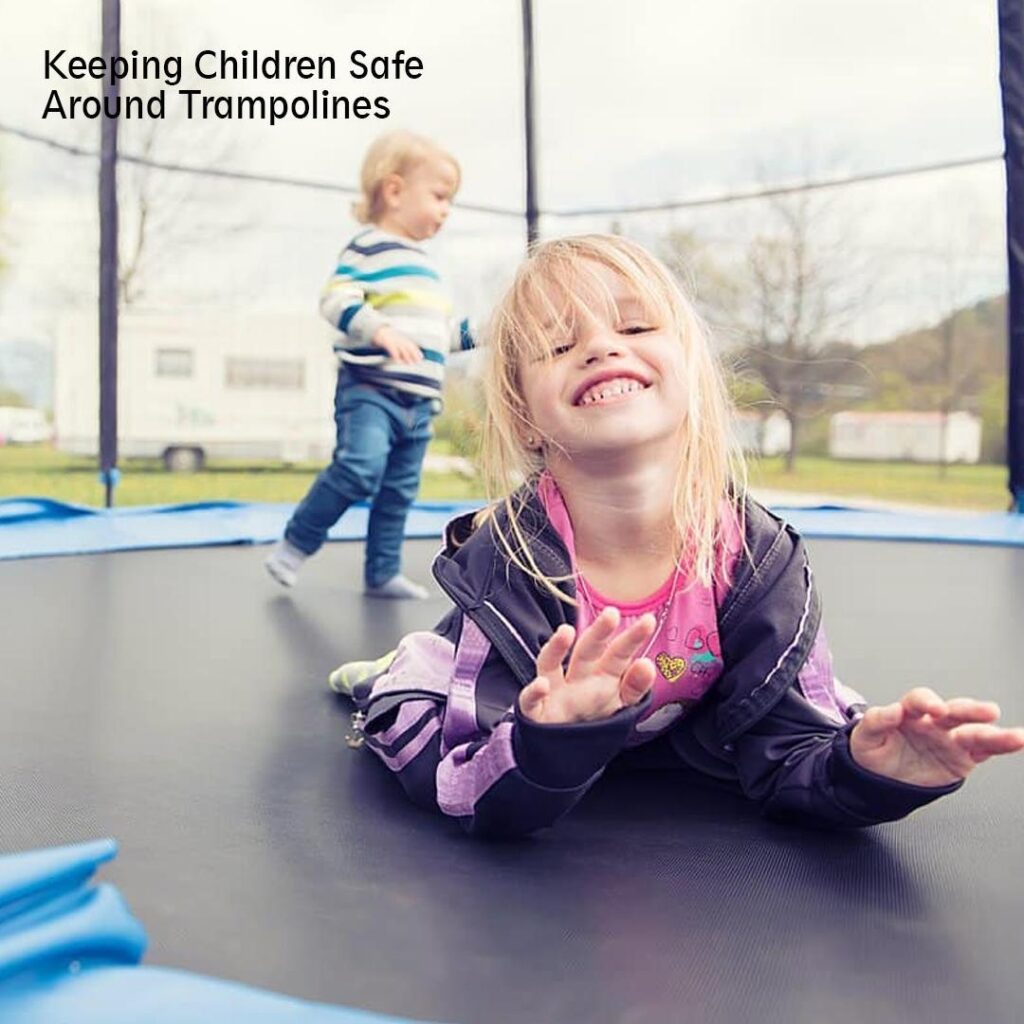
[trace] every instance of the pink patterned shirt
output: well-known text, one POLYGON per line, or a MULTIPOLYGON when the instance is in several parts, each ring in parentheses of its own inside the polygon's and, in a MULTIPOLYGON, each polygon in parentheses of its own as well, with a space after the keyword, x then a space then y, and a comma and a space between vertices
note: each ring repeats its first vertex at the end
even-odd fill
MULTIPOLYGON (((607 605, 615 605, 621 612, 623 629, 647 612, 658 618, 658 627, 643 656, 649 657, 657 667, 649 708, 638 721, 628 745, 634 746, 647 741, 662 733, 686 714, 720 677, 723 667, 718 632, 717 605, 722 595, 690 578, 686 572, 675 572, 652 594, 640 601, 629 603, 617 602, 601 594, 579 574, 576 558, 573 529, 563 498, 553 478, 546 474, 540 480, 539 495, 549 519, 567 548, 577 583, 577 629, 582 632, 607 605)), ((734 563, 740 548, 738 526, 730 539, 730 564, 734 563)))

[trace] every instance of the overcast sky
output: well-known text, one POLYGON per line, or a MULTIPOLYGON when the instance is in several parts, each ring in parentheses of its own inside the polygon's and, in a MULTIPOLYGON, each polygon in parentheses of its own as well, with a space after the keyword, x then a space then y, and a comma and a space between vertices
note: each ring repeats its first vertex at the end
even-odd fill
MULTIPOLYGON (((990 0, 707 0, 534 0, 541 204, 551 210, 659 201, 746 187, 758 181, 884 169, 1001 152, 996 5, 990 0)), ((335 82, 220 83, 221 92, 366 94, 388 96, 392 116, 386 120, 185 123, 169 127, 158 143, 164 158, 351 184, 367 143, 382 129, 404 126, 437 137, 459 157, 464 171, 463 201, 514 208, 523 206, 520 4, 514 0, 294 0, 282 6, 234 0, 123 0, 124 49, 186 59, 207 48, 335 56, 341 73, 335 82), (423 59, 419 81, 355 82, 347 77, 348 55, 355 48, 386 55, 402 49, 423 59)), ((353 228, 344 196, 282 187, 189 183, 188 199, 175 211, 177 239, 147 276, 147 301, 163 307, 194 303, 310 311, 334 254, 353 228)), ((979 295, 1002 287, 1002 170, 996 165, 844 191, 839 204, 857 226, 858 245, 885 267, 885 282, 854 332, 866 338, 929 316, 927 265, 913 256, 921 248, 957 247, 969 267, 970 290, 979 295)), ((0 233, 11 269, 0 285, 0 340, 46 334, 58 309, 88 301, 95 273, 95 163, 0 134, 0 183, 8 211, 0 233)), ((52 82, 43 79, 45 48, 88 56, 99 53, 99 0, 0 0, 0 122, 91 147, 97 142, 97 123, 40 119, 52 82)), ((468 307, 481 313, 523 249, 523 225, 516 221, 461 211, 436 242, 468 307)), ((624 218, 622 228, 650 241, 671 228, 696 227, 726 252, 757 213, 746 206, 703 214, 624 218)), ((544 220, 545 234, 608 227, 608 218, 579 220, 552 216, 544 220)), ((179 181, 165 187, 180 198, 187 185, 179 181)))

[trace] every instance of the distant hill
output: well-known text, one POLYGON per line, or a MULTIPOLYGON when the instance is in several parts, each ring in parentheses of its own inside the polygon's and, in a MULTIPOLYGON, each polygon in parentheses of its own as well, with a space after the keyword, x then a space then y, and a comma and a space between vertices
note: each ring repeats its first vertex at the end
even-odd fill
POLYGON ((1007 410, 1007 296, 1003 293, 959 310, 933 326, 912 331, 863 349, 856 358, 868 375, 868 393, 865 400, 849 405, 865 409, 911 410, 937 410, 947 403, 954 410, 966 410, 982 417, 982 459, 991 463, 1005 462, 1007 410), (944 337, 951 337, 948 372, 944 337))
POLYGON ((984 382, 1007 373, 1007 296, 1003 294, 982 300, 974 305, 960 310, 934 326, 902 334, 887 341, 865 347, 860 353, 860 361, 878 378, 886 371, 897 374, 911 385, 937 385, 942 383, 942 335, 948 324, 954 330, 955 366, 959 373, 974 372, 977 378, 977 386, 971 390, 976 394, 984 387, 984 382))
MULTIPOLYGON (((834 341, 822 347, 811 360, 793 362, 786 370, 812 400, 805 405, 801 451, 822 454, 827 450, 828 417, 839 410, 932 411, 947 407, 976 413, 982 419, 983 459, 992 462, 1005 461, 1007 356, 1007 296, 1003 294, 982 300, 929 327, 903 333, 883 342, 862 346, 847 341, 834 341), (816 409, 813 398, 820 400, 816 409)), ((751 385, 747 370, 757 367, 758 350, 742 350, 736 363, 741 378, 734 385, 734 398, 742 405, 763 403, 764 391, 758 384, 751 385)))

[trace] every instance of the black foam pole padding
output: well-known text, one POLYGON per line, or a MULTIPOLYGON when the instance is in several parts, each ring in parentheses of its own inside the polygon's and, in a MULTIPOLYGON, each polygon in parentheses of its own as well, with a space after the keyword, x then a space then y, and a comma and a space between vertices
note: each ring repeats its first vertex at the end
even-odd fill
POLYGON ((999 0, 1000 76, 1004 124, 1007 195, 1007 235, 1009 291, 1008 308, 1008 450, 1009 484, 1014 506, 1018 512, 1024 512, 1024 0, 999 0))
MULTIPOLYGON (((105 505, 112 506, 118 454, 117 445, 118 257, 117 151, 118 147, 118 119, 104 115, 101 119, 101 153, 99 179, 99 213, 100 235, 99 272, 99 438, 100 470, 105 489, 105 505)), ((102 44, 105 63, 109 69, 120 51, 120 0, 103 0, 102 17, 102 44)), ((116 110, 119 91, 119 79, 108 74, 103 86, 108 110, 116 110)))

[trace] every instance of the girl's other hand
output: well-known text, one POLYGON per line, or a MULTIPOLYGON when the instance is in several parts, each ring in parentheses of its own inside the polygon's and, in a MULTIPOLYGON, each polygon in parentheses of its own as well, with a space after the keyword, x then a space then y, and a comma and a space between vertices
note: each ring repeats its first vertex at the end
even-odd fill
POLYGON ((995 755, 1013 753, 1024 749, 1024 729, 1003 728, 993 724, 999 719, 1000 709, 995 703, 965 698, 944 700, 931 690, 923 687, 913 689, 895 704, 869 708, 850 734, 850 750, 855 761, 869 771, 906 783, 922 786, 942 786, 964 779, 978 764, 995 755))
POLYGON ((537 659, 537 677, 519 693, 520 710, 531 720, 546 724, 560 724, 602 719, 638 702, 649 690, 655 678, 655 667, 649 659, 636 657, 638 653, 650 640, 656 628, 654 615, 644 615, 617 636, 613 636, 621 623, 618 609, 607 607, 581 635, 573 648, 576 632, 572 626, 566 624, 559 627, 539 652, 537 659), (564 658, 573 647, 567 671, 563 667, 564 658))
POLYGON ((423 360, 423 353, 417 344, 400 332, 389 326, 385 325, 377 329, 373 336, 373 344, 385 350, 392 360, 401 363, 410 364, 419 362, 423 360))

